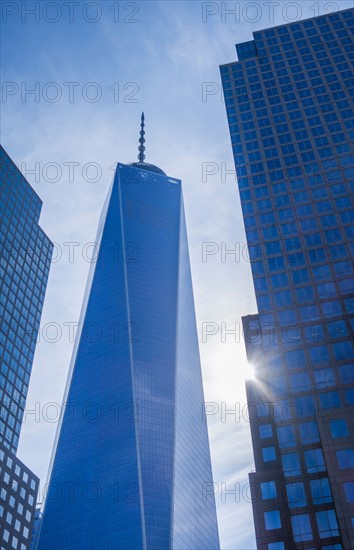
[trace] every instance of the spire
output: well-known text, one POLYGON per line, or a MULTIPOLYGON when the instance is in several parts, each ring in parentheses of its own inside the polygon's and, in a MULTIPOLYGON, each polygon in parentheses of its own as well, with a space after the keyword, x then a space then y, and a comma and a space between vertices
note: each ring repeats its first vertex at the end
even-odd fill
POLYGON ((139 163, 143 163, 145 159, 145 153, 144 155, 145 149, 146 149, 144 145, 145 141, 144 135, 145 135, 144 127, 145 128, 145 122, 144 112, 142 112, 141 119, 141 124, 140 137, 139 142, 140 144, 138 148, 139 153, 138 156, 139 163))
POLYGON ((144 112, 142 112, 141 119, 141 125, 139 142, 138 153, 138 162, 129 163, 129 165, 142 170, 149 171, 161 174, 166 176, 165 172, 155 165, 151 164, 145 162, 145 149, 146 151, 145 144, 145 119, 144 112))

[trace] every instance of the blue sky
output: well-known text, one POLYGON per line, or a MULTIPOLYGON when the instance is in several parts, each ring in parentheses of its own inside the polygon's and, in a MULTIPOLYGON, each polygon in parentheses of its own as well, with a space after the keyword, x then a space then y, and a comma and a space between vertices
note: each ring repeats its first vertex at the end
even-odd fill
POLYGON ((146 117, 147 161, 158 165, 170 175, 182 179, 183 183, 206 400, 215 413, 208 416, 214 477, 220 489, 216 496, 222 550, 250 550, 255 548, 252 514, 247 490, 248 472, 254 468, 248 422, 241 413, 245 403, 244 381, 247 368, 243 340, 230 335, 223 338, 221 329, 215 335, 203 338, 203 326, 233 329, 242 316, 256 311, 249 264, 245 258, 229 255, 222 261, 221 242, 230 250, 240 243, 241 252, 246 243, 235 176, 224 171, 234 169, 219 76, 219 65, 236 60, 234 43, 251 40, 253 31, 353 6, 353 1, 238 2, 163 1, 117 2, 110 0, 97 2, 25 2, 3 1, 2 6, 2 109, 1 142, 44 202, 40 224, 56 245, 55 260, 52 265, 26 409, 38 411, 25 417, 18 456, 41 478, 44 486, 57 424, 56 417, 62 398, 73 346, 68 324, 78 321, 89 265, 89 243, 94 241, 100 212, 111 181, 115 162, 130 162, 136 160, 140 113, 144 109, 146 117), (222 410, 235 408, 239 402, 240 417, 221 415, 222 410), (203 259, 202 252, 208 242, 212 244, 215 254, 203 259), (225 491, 236 488, 241 495, 225 495, 225 491), (37 5, 37 15, 27 13, 37 5), (206 169, 216 174, 206 176, 206 169), (36 89, 35 95, 25 92, 36 89))

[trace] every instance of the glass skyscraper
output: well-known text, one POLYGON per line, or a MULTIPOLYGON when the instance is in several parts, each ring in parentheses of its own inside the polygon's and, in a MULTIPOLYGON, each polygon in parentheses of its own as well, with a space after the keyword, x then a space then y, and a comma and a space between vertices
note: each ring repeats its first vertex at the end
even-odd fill
POLYGON ((1 550, 16 549, 29 549, 39 480, 16 456, 39 326, 53 248, 51 242, 38 224, 42 204, 41 200, 2 147, 0 145, 1 175, 1 203, 0 207, 1 227, 0 291, 1 295, 0 312, 1 325, 0 406, 0 544, 1 550))
POLYGON ((221 67, 223 87, 256 295, 258 312, 243 319, 248 358, 255 368, 255 379, 247 383, 247 395, 252 415, 251 430, 256 471, 250 474, 256 534, 259 549, 272 550, 301 548, 327 550, 350 550, 354 539, 353 480, 353 402, 354 351, 353 344, 354 309, 353 266, 353 95, 353 9, 255 32, 252 41, 236 45, 239 61, 221 67))
POLYGON ((203 499, 203 486, 212 482, 212 475, 207 428, 203 418, 203 393, 181 182, 168 176, 160 169, 144 162, 144 138, 142 129, 139 162, 131 165, 118 164, 100 221, 97 238, 99 253, 89 277, 65 400, 65 409, 54 453, 49 486, 37 546, 39 550, 98 550, 219 549, 219 542, 214 498, 203 499))

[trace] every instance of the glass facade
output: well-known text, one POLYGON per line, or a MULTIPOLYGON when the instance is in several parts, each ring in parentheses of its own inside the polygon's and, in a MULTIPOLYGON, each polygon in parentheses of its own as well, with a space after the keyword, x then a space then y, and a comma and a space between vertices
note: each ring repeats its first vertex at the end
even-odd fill
POLYGON ((223 87, 257 302, 258 314, 243 318, 248 359, 255 366, 256 378, 246 384, 248 401, 257 404, 259 413, 251 428, 256 471, 250 475, 253 494, 254 521, 259 549, 282 548, 349 549, 353 539, 353 509, 346 496, 348 484, 353 475, 353 394, 354 350, 353 343, 354 309, 353 256, 354 250, 353 213, 353 96, 354 88, 352 59, 354 11, 347 10, 315 18, 292 23, 254 33, 253 44, 237 45, 239 61, 221 67, 223 87), (262 486, 275 483, 271 499, 262 499, 262 486))
POLYGON ((140 549, 219 549, 219 543, 214 497, 203 500, 203 485, 213 482, 207 428, 202 416, 203 393, 181 182, 167 176, 160 170, 143 162, 132 166, 119 164, 101 217, 97 238, 100 248, 97 260, 92 266, 87 287, 78 336, 65 398, 65 409, 54 452, 49 487, 39 534, 38 550, 140 549))
POLYGON ((42 504, 38 503, 37 504, 34 517, 32 532, 30 550, 34 550, 36 547, 36 542, 41 522, 42 518, 41 505, 42 504))
POLYGON ((1 173, 1 203, 0 207, 1 225, 0 293, 1 297, 0 309, 1 329, 0 407, 0 477, 1 483, 0 506, 0 534, 1 550, 29 548, 35 504, 39 480, 16 456, 17 449, 31 371, 52 253, 52 244, 38 224, 42 202, 2 147, 0 147, 1 173))

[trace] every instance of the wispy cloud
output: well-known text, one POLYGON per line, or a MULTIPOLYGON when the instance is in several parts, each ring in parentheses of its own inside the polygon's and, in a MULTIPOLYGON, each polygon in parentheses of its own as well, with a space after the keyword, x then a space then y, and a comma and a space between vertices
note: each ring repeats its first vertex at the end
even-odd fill
MULTIPOLYGON (((61 403, 72 349, 64 323, 78 321, 89 265, 82 255, 83 244, 94 240, 99 216, 113 173, 110 168, 115 161, 128 162, 135 159, 140 111, 144 108, 147 118, 147 160, 159 165, 170 174, 183 180, 184 193, 206 401, 229 404, 245 403, 244 372, 246 358, 242 338, 238 343, 230 335, 223 344, 218 333, 203 343, 203 322, 225 323, 228 328, 241 321, 241 316, 256 311, 249 263, 242 257, 237 261, 229 255, 224 263, 219 252, 204 262, 202 256, 203 242, 225 243, 228 248, 245 241, 240 204, 234 175, 222 176, 222 162, 228 170, 234 168, 217 65, 236 60, 234 43, 251 39, 253 31, 272 25, 264 10, 258 23, 244 18, 238 23, 229 15, 223 23, 220 10, 204 23, 202 17, 202 2, 166 2, 139 2, 138 23, 115 22, 105 2, 102 17, 97 23, 88 23, 79 15, 72 24, 62 20, 57 24, 29 19, 24 23, 15 19, 3 28, 3 51, 13 62, 3 63, 3 81, 25 82, 28 88, 39 82, 41 95, 39 102, 18 93, 2 105, 2 126, 3 144, 15 161, 31 170, 39 162, 39 178, 28 172, 27 177, 44 202, 41 224, 50 238, 62 247, 62 258, 52 265, 43 315, 41 331, 48 323, 55 322, 63 329, 63 335, 57 343, 50 343, 42 337, 37 347, 27 406, 31 410, 39 403, 61 403), (62 91, 62 99, 53 103, 43 98, 43 84, 55 81, 62 91), (84 85, 94 81, 102 88, 102 98, 94 103, 84 98, 84 85), (92 183, 83 174, 84 165, 98 162, 102 171, 99 181, 92 183), (53 161, 62 168, 62 177, 56 182, 46 180, 44 167, 53 161), (69 102, 66 82, 78 82, 75 102, 69 102), (217 171, 213 176, 203 177, 204 163, 215 163, 217 171), (124 86, 134 81, 138 87, 134 102, 124 86), (79 162, 73 183, 65 163, 79 162), (69 242, 79 242, 74 262, 69 259, 69 242), (203 87, 208 81, 214 84, 213 93, 203 98, 203 87), (119 101, 114 102, 113 84, 119 84, 119 101)), ((218 414, 208 416, 215 482, 230 487, 237 482, 245 484, 253 460, 248 422, 221 421, 218 414)), ((250 550, 255 548, 251 504, 245 500, 220 502, 220 492, 217 497, 222 550, 250 550)), ((19 455, 45 482, 56 424, 29 415, 23 427, 19 455)), ((303 7, 303 17, 309 17, 308 2, 297 2, 303 7)), ((274 23, 284 23, 280 7, 274 23)), ((348 7, 352 3, 343 0, 340 7, 348 7)))

